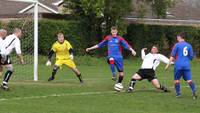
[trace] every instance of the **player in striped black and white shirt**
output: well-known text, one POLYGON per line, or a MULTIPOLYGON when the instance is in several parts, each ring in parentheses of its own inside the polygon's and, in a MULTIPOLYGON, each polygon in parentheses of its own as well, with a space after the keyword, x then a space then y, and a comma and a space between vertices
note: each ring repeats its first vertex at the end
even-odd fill
POLYGON ((169 91, 165 86, 161 85, 157 78, 155 74, 155 71, 157 67, 160 63, 161 62, 165 62, 163 63, 167 64, 169 63, 169 59, 163 55, 162 54, 158 54, 158 48, 155 46, 154 45, 151 49, 151 53, 145 54, 145 50, 147 50, 147 48, 143 48, 141 51, 141 56, 143 60, 143 62, 141 68, 133 75, 128 89, 127 92, 129 92, 133 91, 135 85, 137 80, 141 80, 146 79, 150 82, 151 82, 154 87, 158 89, 163 90, 165 92, 169 92, 169 91))
POLYGON ((0 56, 1 61, 0 63, 1 65, 5 65, 7 69, 7 71, 4 76, 2 85, 1 87, 6 90, 8 89, 8 85, 7 85, 10 78, 13 72, 13 67, 10 57, 11 52, 12 54, 13 49, 15 49, 16 53, 18 56, 20 60, 21 64, 25 64, 24 63, 23 57, 21 51, 21 47, 19 46, 21 46, 19 38, 21 37, 22 33, 21 29, 17 28, 16 28, 13 33, 13 34, 6 37, 3 41, 0 49, 0 53, 1 57, 0 56))

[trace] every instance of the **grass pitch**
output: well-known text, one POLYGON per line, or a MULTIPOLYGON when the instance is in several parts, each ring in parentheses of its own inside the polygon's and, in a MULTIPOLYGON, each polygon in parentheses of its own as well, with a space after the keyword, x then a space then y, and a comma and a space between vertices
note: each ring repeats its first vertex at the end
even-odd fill
MULTIPOLYGON (((157 75, 160 82, 170 88, 172 92, 168 93, 164 93, 153 88, 151 84, 145 80, 137 82, 134 93, 116 92, 113 89, 115 82, 111 80, 111 73, 109 68, 104 59, 89 58, 85 58, 77 58, 76 60, 79 68, 82 73, 84 80, 85 84, 80 84, 78 80, 72 72, 68 68, 64 67, 60 70, 58 72, 54 81, 50 82, 47 81, 48 77, 50 76, 52 67, 47 67, 43 64, 40 64, 39 69, 39 81, 35 82, 31 80, 25 78, 32 78, 26 76, 34 76, 31 74, 22 74, 16 73, 10 82, 10 91, 6 91, 0 90, 0 113, 200 113, 200 104, 199 97, 197 100, 193 100, 191 96, 191 92, 187 84, 182 80, 181 85, 182 97, 177 99, 175 96, 175 92, 173 86, 173 70, 172 66, 168 71, 164 71, 164 65, 161 65, 157 70, 157 75)), ((124 89, 127 89, 131 76, 134 73, 139 69, 141 64, 141 60, 135 59, 125 60, 125 77, 123 81, 124 89)), ((192 68, 193 80, 196 84, 199 90, 200 78, 199 73, 200 65, 199 61, 192 61, 192 68)), ((15 69, 16 71, 20 69, 20 66, 16 66, 15 69)), ((26 68, 32 70, 32 66, 26 66, 26 68)))

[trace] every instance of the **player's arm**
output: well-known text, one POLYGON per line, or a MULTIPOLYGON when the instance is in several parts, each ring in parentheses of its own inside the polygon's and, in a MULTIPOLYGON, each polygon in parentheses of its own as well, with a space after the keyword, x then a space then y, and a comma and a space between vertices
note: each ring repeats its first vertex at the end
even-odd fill
POLYGON ((165 56, 161 54, 158 54, 158 60, 168 65, 169 64, 174 64, 173 60, 174 62, 174 59, 173 57, 170 57, 170 59, 169 59, 165 56), (171 62, 170 60, 171 58, 171 62))
POLYGON ((50 66, 51 64, 51 59, 54 53, 53 49, 51 49, 48 55, 48 59, 46 63, 46 66, 50 66))
POLYGON ((145 54, 145 50, 146 52, 147 48, 143 48, 141 51, 141 58, 144 59, 146 55, 145 54))
POLYGON ((51 64, 51 59, 53 55, 56 51, 56 44, 54 43, 49 53, 48 54, 48 59, 46 63, 46 66, 50 66, 51 64))
POLYGON ((87 48, 86 47, 86 52, 88 52, 95 49, 99 48, 99 46, 98 45, 94 45, 94 46, 87 48))
POLYGON ((51 59, 54 53, 54 52, 51 48, 51 50, 48 54, 48 60, 51 61, 51 59))
POLYGON ((126 49, 130 50, 133 56, 136 56, 136 53, 134 49, 129 45, 127 41, 126 42, 123 38, 119 39, 122 41, 120 41, 122 45, 125 49, 126 49))
POLYGON ((73 57, 74 52, 73 48, 69 42, 67 41, 66 40, 67 47, 70 54, 70 57, 73 61, 74 55, 73 57))
POLYGON ((190 54, 188 56, 190 60, 192 60, 194 56, 193 50, 192 46, 190 46, 189 51, 188 53, 190 54))
POLYGON ((19 59, 21 64, 24 64, 24 61, 21 50, 21 44, 19 39, 16 39, 15 46, 15 50, 17 55, 19 59))
POLYGON ((177 52, 177 46, 175 45, 172 50, 171 55, 169 59, 169 63, 165 66, 165 70, 167 70, 171 64, 174 64, 172 63, 176 60, 175 59, 177 52))
POLYGON ((107 45, 108 41, 108 37, 106 37, 103 41, 98 44, 88 48, 86 48, 86 52, 88 52, 95 49, 100 48, 101 48, 107 45))

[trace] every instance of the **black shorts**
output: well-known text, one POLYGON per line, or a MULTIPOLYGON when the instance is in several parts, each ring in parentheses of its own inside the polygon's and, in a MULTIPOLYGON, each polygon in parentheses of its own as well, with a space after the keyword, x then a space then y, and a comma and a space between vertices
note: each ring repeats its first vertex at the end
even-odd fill
POLYGON ((10 56, 4 56, 4 58, 1 54, 0 56, 0 65, 5 65, 12 64, 10 56))
POLYGON ((138 72, 135 72, 141 76, 141 80, 146 79, 150 82, 154 79, 156 79, 157 78, 155 74, 155 71, 152 69, 139 69, 138 72))

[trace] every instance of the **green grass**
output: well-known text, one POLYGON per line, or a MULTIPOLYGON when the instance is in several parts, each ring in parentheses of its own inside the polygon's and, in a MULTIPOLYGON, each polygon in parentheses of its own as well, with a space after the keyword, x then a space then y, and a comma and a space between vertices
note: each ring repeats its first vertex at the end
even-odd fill
MULTIPOLYGON (((157 75, 160 82, 170 88, 172 92, 170 93, 165 93, 155 90, 147 80, 142 81, 137 83, 135 88, 135 92, 129 94, 124 92, 117 92, 113 91, 113 87, 114 83, 111 79, 111 74, 110 70, 108 66, 103 58, 98 58, 79 57, 75 59, 78 61, 78 67, 82 73, 85 82, 84 84, 80 84, 76 77, 68 68, 64 67, 57 73, 55 80, 51 82, 47 82, 48 77, 50 76, 52 67, 47 67, 43 64, 44 62, 39 65, 39 82, 33 82, 31 77, 26 78, 26 76, 33 76, 31 73, 27 75, 25 74, 15 73, 9 85, 11 89, 10 91, 6 91, 0 90, 0 113, 200 113, 200 103, 199 99, 195 100, 192 100, 190 90, 182 79, 181 84, 182 97, 178 99, 175 96, 173 85, 173 70, 172 66, 168 71, 164 72, 164 65, 161 65, 157 70, 157 75)), ((139 67, 140 69, 141 60, 135 59, 125 60, 125 78, 123 82, 125 89, 127 88, 131 75, 137 71, 139 67)), ((192 71, 194 81, 198 87, 200 83, 200 79, 199 72, 200 66, 199 62, 195 61, 192 64, 192 71)), ((27 64, 23 69, 26 70, 34 68, 27 64)), ((14 67, 16 71, 23 68, 18 65, 14 67)))

